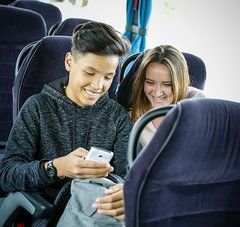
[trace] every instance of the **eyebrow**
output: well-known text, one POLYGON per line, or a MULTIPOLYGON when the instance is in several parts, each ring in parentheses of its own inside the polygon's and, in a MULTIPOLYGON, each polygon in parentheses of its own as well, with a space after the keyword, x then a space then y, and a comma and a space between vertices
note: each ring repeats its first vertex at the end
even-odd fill
MULTIPOLYGON (((86 69, 91 70, 97 73, 100 73, 100 71, 99 71, 93 67, 89 66, 85 66, 86 69)), ((105 75, 114 76, 115 74, 115 72, 110 72, 105 75)))
MULTIPOLYGON (((155 80, 150 79, 146 77, 145 76, 145 80, 154 81, 155 83, 155 80)), ((168 83, 172 83, 172 81, 163 81, 161 82, 168 83)))

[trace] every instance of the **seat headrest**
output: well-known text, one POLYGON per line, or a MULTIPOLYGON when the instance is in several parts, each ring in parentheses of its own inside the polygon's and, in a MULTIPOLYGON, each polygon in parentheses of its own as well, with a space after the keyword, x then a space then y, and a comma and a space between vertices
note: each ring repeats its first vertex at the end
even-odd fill
POLYGON ((12 6, 19 7, 19 8, 28 9, 38 13, 43 17, 46 23, 47 29, 48 32, 49 30, 54 24, 59 23, 62 21, 62 15, 61 11, 57 7, 52 4, 51 4, 44 2, 33 0, 17 0, 12 3, 12 6))
POLYGON ((17 44, 25 46, 26 45, 34 40, 38 40, 47 34, 45 22, 43 18, 39 14, 32 11, 18 8, 9 6, 0 6, 0 22, 2 23, 1 27, 0 40, 1 45, 4 44, 13 44, 17 45, 17 44))
POLYGON ((38 42, 37 42, 27 55, 24 60, 16 76, 14 81, 13 94, 13 102, 14 116, 15 118, 19 110, 28 97, 32 95, 40 92, 44 85, 59 78, 64 77, 69 75, 65 68, 65 56, 67 52, 71 51, 71 37, 63 36, 47 36, 38 42))
POLYGON ((75 18, 69 18, 65 20, 59 24, 55 31, 53 31, 53 34, 56 35, 68 36, 72 36, 74 29, 77 25, 85 23, 90 21, 89 19, 75 18))

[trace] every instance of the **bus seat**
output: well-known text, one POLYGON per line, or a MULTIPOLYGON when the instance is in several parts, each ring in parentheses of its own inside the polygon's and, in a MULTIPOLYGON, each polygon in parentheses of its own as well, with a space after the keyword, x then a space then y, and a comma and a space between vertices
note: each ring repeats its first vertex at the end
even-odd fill
POLYGON ((46 26, 44 21, 42 17, 38 14, 34 12, 27 10, 9 6, 0 5, 0 24, 1 28, 0 39, 0 146, 3 151, 12 125, 12 86, 14 78, 14 72, 16 60, 18 55, 23 48, 28 44, 36 40, 40 39, 46 35, 46 26))
POLYGON ((57 7, 52 4, 44 2, 33 0, 17 0, 12 3, 12 6, 21 8, 31 10, 38 13, 44 18, 47 28, 47 33, 49 32, 50 28, 56 24, 60 23, 62 20, 62 14, 58 7, 57 7))
POLYGON ((177 227, 192 226, 198 227, 207 226, 215 227, 224 226, 232 227, 240 226, 240 145, 240 103, 217 99, 202 98, 182 100, 174 106, 151 110, 140 118, 134 126, 130 136, 128 152, 128 159, 130 170, 126 178, 124 190, 125 198, 126 226, 132 227, 151 226, 177 227), (153 119, 166 113, 170 109, 151 141, 139 154, 135 160, 136 147, 141 131, 146 124, 153 119))
POLYGON ((12 3, 13 2, 15 1, 13 0, 2 0, 1 2, 0 0, 0 4, 3 5, 8 5, 12 3))
POLYGON ((66 19, 60 23, 59 23, 57 27, 56 26, 54 31, 53 29, 51 32, 52 34, 50 35, 55 35, 68 36, 72 36, 74 29, 77 25, 85 23, 91 20, 87 19, 79 18, 68 18, 66 19))
MULTIPOLYGON (((132 87, 134 79, 135 74, 139 67, 141 63, 143 56, 145 52, 141 52, 143 53, 138 53, 131 55, 127 58, 126 58, 121 67, 120 74, 119 79, 120 77, 120 84, 117 90, 117 101, 121 104, 126 108, 130 107, 131 106, 132 98, 132 87)), ((202 59, 198 57, 195 55, 188 53, 183 53, 187 63, 189 71, 191 86, 203 90, 205 85, 206 75, 206 68, 205 64, 202 59)))
POLYGON ((66 53, 71 50, 71 37, 63 36, 46 36, 36 43, 30 49, 16 72, 13 89, 13 118, 15 119, 20 109, 28 97, 32 96, 33 94, 40 93, 43 85, 62 77, 68 76, 68 72, 65 70, 65 66, 64 62, 66 53))
MULTIPOLYGON (((15 119, 20 109, 28 97, 32 95, 40 92, 44 84, 48 83, 54 80, 69 75, 64 66, 65 55, 71 48, 71 37, 55 36, 47 36, 34 43, 28 45, 28 48, 25 48, 27 53, 23 54, 24 58, 20 54, 18 58, 22 58, 16 73, 13 86, 13 119, 15 119)), ((3 206, 0 208, 2 211, 0 215, 0 225, 9 225, 14 222, 16 216, 20 219, 18 214, 20 211, 24 219, 28 219, 30 214, 37 219, 42 219, 53 216, 57 216, 57 214, 53 215, 55 205, 59 203, 57 198, 54 205, 46 201, 36 193, 20 192, 9 193, 7 199, 3 200, 3 206), (28 211, 28 213, 23 211, 19 208, 19 204, 28 211)), ((59 206, 55 209, 59 210, 59 206)), ((51 218, 52 221, 56 219, 51 218)), ((67 198, 67 195, 63 196, 67 198)), ((20 218, 21 222, 22 218, 20 218)))

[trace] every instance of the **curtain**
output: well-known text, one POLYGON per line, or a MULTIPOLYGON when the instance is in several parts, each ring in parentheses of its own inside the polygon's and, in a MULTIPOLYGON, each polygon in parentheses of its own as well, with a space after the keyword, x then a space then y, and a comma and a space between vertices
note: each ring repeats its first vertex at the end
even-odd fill
POLYGON ((132 45, 131 51, 130 54, 136 53, 139 52, 144 51, 146 46, 146 33, 151 13, 152 7, 152 0, 127 0, 126 15, 126 30, 124 34, 125 34, 127 38, 131 41, 132 45))

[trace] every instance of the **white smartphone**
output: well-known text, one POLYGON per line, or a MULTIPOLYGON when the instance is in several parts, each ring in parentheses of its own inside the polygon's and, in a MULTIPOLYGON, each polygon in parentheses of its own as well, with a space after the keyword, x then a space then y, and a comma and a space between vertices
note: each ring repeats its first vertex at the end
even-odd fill
POLYGON ((97 161, 108 162, 108 164, 111 160, 113 156, 113 152, 100 148, 95 147, 91 147, 91 148, 86 157, 86 160, 92 160, 97 161))

